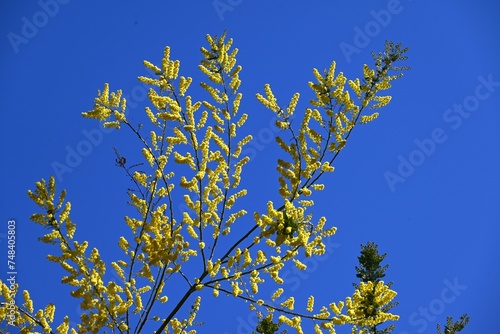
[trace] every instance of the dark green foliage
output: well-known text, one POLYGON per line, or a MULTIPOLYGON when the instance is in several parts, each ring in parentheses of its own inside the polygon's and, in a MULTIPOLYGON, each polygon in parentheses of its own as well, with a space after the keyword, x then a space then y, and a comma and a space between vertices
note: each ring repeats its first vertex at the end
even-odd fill
MULTIPOLYGON (((380 255, 378 251, 378 245, 372 242, 369 242, 365 245, 361 245, 361 254, 358 258, 360 266, 355 267, 357 273, 356 275, 360 280, 362 282, 367 282, 371 281, 376 283, 381 280, 381 278, 385 277, 385 272, 389 265, 381 266, 381 263, 385 258, 387 254, 380 255)), ((358 284, 354 283, 354 287, 358 287, 358 284)))
POLYGON ((470 319, 470 318, 467 314, 463 314, 458 321, 454 322, 452 317, 447 317, 447 323, 444 327, 444 332, 441 331, 441 327, 440 324, 437 324, 437 333, 440 334, 454 334, 459 332, 463 330, 468 323, 470 319))
POLYGON ((293 220, 292 218, 287 216, 286 212, 283 213, 284 221, 284 226, 282 234, 286 235, 288 237, 292 237, 294 234, 298 229, 298 223, 293 220), (289 226, 291 230, 288 232, 287 233, 287 229, 289 226))
MULTIPOLYGON (((270 334, 274 334, 279 330, 279 326, 278 324, 273 322, 271 318, 268 316, 259 321, 259 323, 256 329, 256 331, 258 331, 253 333, 270 334)), ((286 333, 286 330, 285 332, 282 333, 286 333)))
MULTIPOLYGON (((403 48, 401 43, 394 44, 394 42, 385 41, 385 51, 377 54, 372 51, 372 57, 374 58, 377 72, 375 79, 375 81, 387 74, 390 71, 400 72, 403 71, 411 69, 409 66, 394 66, 394 63, 398 61, 403 61, 408 59, 408 57, 403 55, 410 49, 407 47, 403 48)), ((399 73, 395 76, 398 78, 404 74, 399 73)))
MULTIPOLYGON (((370 281, 376 283, 385 277, 385 272, 390 265, 386 265, 382 266, 381 263, 387 255, 386 253, 380 255, 378 249, 378 245, 372 242, 369 242, 365 245, 361 245, 361 253, 358 259, 360 265, 355 267, 357 273, 356 277, 360 279, 360 282, 366 283, 370 281)), ((375 303, 374 296, 369 296, 365 308, 365 314, 366 318, 376 315, 376 312, 387 312, 400 303, 396 302, 391 302, 381 307, 375 303)), ((395 329, 395 324, 383 329, 379 329, 376 324, 375 326, 365 327, 369 334, 389 334, 395 329)), ((359 287, 359 283, 352 283, 357 288, 359 287)), ((387 285, 391 286, 392 282, 387 283, 387 285)))

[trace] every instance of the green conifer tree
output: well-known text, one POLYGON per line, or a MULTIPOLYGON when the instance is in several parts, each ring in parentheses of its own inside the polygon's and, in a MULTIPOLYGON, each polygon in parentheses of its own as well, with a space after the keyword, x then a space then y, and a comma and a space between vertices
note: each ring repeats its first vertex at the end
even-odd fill
POLYGON ((447 317, 447 323, 444 327, 444 331, 442 333, 440 324, 437 324, 437 333, 440 334, 455 334, 462 331, 468 323, 470 319, 470 318, 467 314, 463 314, 458 321, 454 322, 452 317, 447 317))
MULTIPOLYGON (((372 242, 369 242, 365 245, 361 245, 361 253, 358 259, 360 265, 355 267, 357 273, 356 276, 363 283, 373 282, 373 293, 368 296, 365 301, 365 305, 363 309, 364 315, 365 318, 375 317, 378 312, 387 312, 400 303, 396 302, 391 302, 384 305, 378 305, 375 296, 376 283, 385 277, 385 272, 389 266, 388 264, 382 266, 381 263, 387 255, 386 253, 380 255, 378 249, 378 245, 372 242)), ((393 324, 383 329, 378 328, 379 324, 375 324, 370 326, 364 326, 365 333, 374 334, 390 334, 396 326, 393 324)), ((355 289, 359 288, 359 283, 353 283, 355 289)), ((394 282, 390 282, 386 284, 390 287, 394 282)))

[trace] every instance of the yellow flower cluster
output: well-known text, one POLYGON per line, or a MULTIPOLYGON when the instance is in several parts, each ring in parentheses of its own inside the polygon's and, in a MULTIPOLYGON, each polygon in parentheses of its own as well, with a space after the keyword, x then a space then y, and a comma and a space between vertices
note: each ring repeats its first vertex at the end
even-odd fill
POLYGON ((259 271, 255 270, 253 270, 250 277, 250 283, 252 292, 254 295, 258 293, 259 290, 258 285, 264 283, 264 281, 263 279, 259 277, 259 271))
POLYGON ((366 283, 361 282, 358 289, 357 288, 352 298, 346 298, 347 315, 351 318, 350 323, 359 327, 377 325, 387 321, 394 321, 399 319, 399 316, 389 313, 383 312, 383 307, 392 301, 396 295, 396 292, 392 290, 382 281, 375 283, 370 281, 366 283))
POLYGON ((278 288, 273 294, 271 297, 271 301, 272 299, 273 301, 280 297, 283 294, 284 290, 283 288, 278 288))
POLYGON ((122 91, 112 92, 109 91, 109 84, 105 84, 102 92, 98 90, 98 97, 94 101, 94 106, 92 110, 81 113, 85 118, 96 119, 103 122, 104 127, 119 129, 121 123, 127 122, 125 115, 126 109, 126 99, 122 97, 122 91), (112 115, 115 120, 109 120, 112 115))
MULTIPOLYGON (((273 202, 268 202, 267 210, 267 214, 254 213, 254 218, 258 226, 261 228, 260 237, 267 237, 276 236, 271 246, 274 247, 283 244, 294 247, 298 246, 303 247, 306 256, 311 256, 313 253, 319 255, 324 254, 325 248, 322 238, 332 236, 336 231, 335 227, 325 229, 326 218, 322 217, 314 227, 309 221, 309 216, 305 216, 305 207, 295 207, 292 202, 285 200, 285 205, 279 209, 274 208, 273 202), (311 240, 310 239, 314 234, 315 238, 311 240)), ((287 261, 293 258, 286 257, 287 261)))
POLYGON ((308 299, 307 306, 307 310, 308 312, 312 312, 314 307, 314 296, 310 296, 308 299))
POLYGON ((71 203, 67 202, 64 204, 66 193, 64 190, 60 193, 57 204, 55 201, 56 199, 56 194, 55 179, 51 176, 48 184, 43 178, 41 181, 36 182, 36 191, 28 191, 28 196, 39 206, 46 212, 33 214, 30 218, 33 221, 43 226, 51 229, 52 231, 41 238, 41 241, 48 243, 55 243, 57 240, 72 239, 76 229, 76 225, 71 220, 69 216, 71 208, 71 203), (55 217, 57 212, 60 217, 55 217))
POLYGON ((279 321, 279 323, 285 324, 290 327, 296 330, 297 334, 302 334, 304 333, 302 329, 301 324, 302 318, 299 316, 297 316, 290 318, 284 315, 280 315, 278 319, 279 321))
POLYGON ((376 112, 370 115, 362 115, 361 118, 361 123, 364 124, 368 123, 376 119, 379 115, 379 114, 380 113, 376 112))

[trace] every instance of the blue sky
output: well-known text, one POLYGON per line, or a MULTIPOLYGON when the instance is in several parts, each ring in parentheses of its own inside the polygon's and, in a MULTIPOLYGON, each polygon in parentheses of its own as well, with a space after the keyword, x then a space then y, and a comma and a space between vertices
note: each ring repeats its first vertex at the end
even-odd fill
MULTIPOLYGON (((81 112, 90 109, 97 90, 107 81, 113 90, 122 89, 136 107, 131 107, 129 117, 141 120, 146 91, 136 78, 147 73, 141 64, 144 59, 159 63, 165 45, 171 45, 173 59, 181 59, 181 73, 199 82, 201 76, 196 68, 206 33, 219 34, 226 28, 239 50, 243 98, 242 106, 251 118, 245 130, 254 135, 251 163, 245 171, 249 211, 262 210, 268 199, 277 199, 277 178, 274 159, 278 148, 270 141, 272 114, 256 102, 253 96, 269 82, 278 98, 286 102, 295 91, 302 92, 302 108, 309 97, 307 82, 313 79, 311 68, 327 68, 333 59, 349 79, 361 76, 363 63, 371 64, 371 51, 382 51, 385 39, 410 46, 408 65, 413 68, 391 88, 392 101, 376 122, 356 129, 335 165, 336 171, 325 179, 327 190, 316 195, 315 216, 325 215, 338 230, 324 261, 312 260, 307 273, 290 272, 289 288, 301 297, 315 292, 336 301, 351 295, 360 244, 374 240, 387 255, 387 279, 395 282, 393 288, 398 292, 396 313, 401 316, 395 334, 435 333, 436 323, 466 312, 472 317, 467 333, 492 333, 499 294, 496 286, 500 278, 498 265, 500 221, 500 130, 500 84, 498 3, 491 1, 450 1, 427 2, 414 0, 364 1, 262 1, 232 0, 208 1, 88 2, 44 0, 16 2, 11 0, 0 3, 1 69, 0 128, 3 186, 0 203, 2 224, 0 238, 2 253, 6 254, 7 220, 17 220, 17 279, 23 289, 29 289, 38 308, 54 300, 59 306, 57 317, 64 313, 76 319, 79 309, 60 282, 61 270, 44 259, 51 248, 36 242, 44 230, 27 219, 37 209, 25 194, 40 179, 57 173, 53 166, 68 166, 64 173, 58 173, 58 189, 66 189, 73 206, 72 217, 77 224, 77 239, 91 241, 106 259, 115 259, 118 238, 125 227, 122 216, 130 211, 126 203, 127 177, 114 165, 114 147, 125 153, 138 148, 138 144, 127 131, 103 132, 96 122, 81 118, 81 112)), ((248 333, 254 322, 246 306, 229 298, 216 300, 207 298, 198 319, 207 323, 198 330, 202 333, 248 333)), ((8 271, 2 260, 1 278, 8 271)))

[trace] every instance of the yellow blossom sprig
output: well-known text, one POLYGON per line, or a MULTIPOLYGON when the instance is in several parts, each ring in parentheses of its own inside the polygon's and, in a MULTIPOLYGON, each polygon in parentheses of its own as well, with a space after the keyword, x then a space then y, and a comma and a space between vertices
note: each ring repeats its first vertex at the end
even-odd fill
POLYGON ((98 90, 98 95, 94 102, 94 106, 92 110, 86 112, 82 112, 82 115, 87 118, 96 119, 102 122, 104 127, 109 128, 114 128, 119 129, 122 122, 126 121, 125 111, 126 113, 126 99, 122 97, 122 91, 120 90, 110 93, 109 88, 109 84, 106 83, 102 92, 98 90))
MULTIPOLYGON (((72 296, 81 300, 81 309, 87 311, 81 314, 81 322, 78 326, 83 329, 88 328, 97 328, 95 323, 97 322, 104 326, 118 323, 118 314, 113 311, 110 301, 116 291, 107 289, 115 282, 110 282, 107 287, 104 282, 105 264, 95 247, 88 256, 86 252, 88 246, 87 242, 80 243, 72 240, 77 227, 71 222, 70 215, 71 204, 67 202, 64 206, 65 191, 61 191, 58 204, 53 203, 56 197, 55 179, 51 177, 48 183, 44 180, 37 182, 35 191, 28 191, 28 196, 46 212, 32 215, 30 219, 48 228, 52 231, 39 239, 40 241, 51 244, 58 244, 62 255, 47 255, 48 260, 58 263, 69 274, 62 278, 62 283, 73 287, 72 296)), ((40 320, 45 326, 46 322, 43 317, 44 313, 39 311, 34 317, 40 320)), ((60 326, 66 327, 64 323, 60 326)))
POLYGON ((352 298, 346 298, 347 315, 350 317, 349 323, 357 327, 375 326, 383 323, 387 321, 395 321, 399 319, 399 316, 390 313, 384 312, 384 306, 390 303, 396 297, 396 292, 390 289, 391 288, 382 281, 374 282, 370 281, 366 283, 361 282, 359 286, 354 293, 352 298))
POLYGON ((292 138, 292 144, 280 136, 276 137, 278 145, 290 156, 290 160, 278 159, 279 185, 280 195, 284 198, 292 200, 301 195, 307 195, 306 188, 315 189, 316 182, 323 173, 333 171, 332 163, 344 146, 350 134, 359 120, 363 125, 377 118, 380 113, 376 112, 369 115, 362 115, 362 111, 367 105, 372 109, 381 108, 389 103, 391 96, 378 96, 377 92, 391 88, 390 82, 403 74, 389 75, 390 71, 400 71, 408 69, 407 67, 397 67, 393 65, 396 61, 405 60, 407 48, 402 48, 400 44, 386 43, 386 50, 383 54, 374 55, 375 63, 375 69, 371 69, 365 64, 363 68, 363 85, 359 79, 348 80, 342 72, 335 75, 336 62, 332 62, 329 68, 321 74, 316 68, 312 71, 318 83, 309 82, 309 85, 317 97, 309 102, 315 109, 307 108, 305 112, 297 134, 287 120, 291 111, 295 109, 297 96, 295 95, 285 113, 279 105, 269 85, 264 86, 267 98, 257 93, 257 98, 262 104, 276 113, 279 118, 276 125, 283 130, 289 130, 292 138), (347 82, 361 102, 359 106, 354 103, 345 87, 347 82), (322 129, 323 134, 316 130, 322 129), (314 127, 311 120, 316 122, 314 127), (322 108, 322 112, 315 108, 322 108), (375 105, 369 102, 376 101, 375 105))
MULTIPOLYGON (((76 230, 76 225, 71 220, 69 216, 71 208, 71 203, 69 202, 64 203, 66 192, 65 190, 61 191, 56 203, 56 195, 55 178, 51 176, 48 183, 43 179, 35 183, 37 188, 33 191, 29 190, 28 195, 39 207, 43 209, 44 213, 34 213, 29 219, 51 230, 52 231, 40 239, 40 241, 51 244, 55 244, 59 240, 64 243, 72 239, 76 230)), ((65 246, 70 247, 67 243, 65 246)))
MULTIPOLYGON (((321 166, 328 148, 329 141, 335 131, 333 127, 329 126, 326 138, 315 129, 311 122, 322 128, 326 128, 325 116, 331 117, 330 123, 336 123, 341 131, 347 131, 340 123, 343 116, 338 116, 335 122, 333 113, 328 111, 324 117, 317 109, 307 108, 297 133, 291 126, 289 119, 295 111, 299 95, 295 94, 285 111, 277 105, 277 101, 269 85, 265 85, 267 99, 257 93, 257 99, 267 107, 276 112, 278 117, 277 124, 279 128, 289 130, 292 137, 292 143, 278 135, 276 139, 278 144, 286 154, 290 156, 290 160, 279 159, 277 169, 280 174, 279 179, 280 188, 279 192, 283 198, 293 200, 300 194, 308 195, 301 183, 303 179, 310 179, 321 166)), ((320 106, 324 107, 335 98, 344 104, 346 112, 354 108, 347 92, 343 92, 343 87, 345 80, 342 73, 334 77, 335 62, 331 66, 324 78, 315 68, 314 72, 319 84, 310 83, 311 88, 316 92, 317 102, 312 101, 313 106, 320 106)), ((341 137, 342 132, 337 132, 337 137, 341 137)))
POLYGON ((236 56, 238 49, 231 50, 233 39, 226 40, 226 32, 219 37, 206 36, 209 48, 201 48, 203 59, 199 67, 200 71, 206 75, 211 82, 200 84, 209 94, 214 102, 204 101, 203 104, 208 110, 207 114, 213 118, 214 127, 208 127, 203 144, 202 156, 197 159, 202 171, 208 169, 207 178, 208 184, 202 190, 201 202, 206 204, 205 214, 201 214, 202 227, 211 226, 213 230, 212 236, 214 240, 211 249, 210 259, 215 251, 220 233, 227 231, 236 219, 244 216, 247 212, 243 210, 225 217, 225 212, 233 206, 236 200, 247 194, 245 190, 231 193, 230 189, 236 189, 240 184, 242 168, 249 161, 249 157, 243 157, 238 160, 244 146, 251 140, 251 136, 247 136, 238 141, 234 140, 237 128, 242 127, 248 117, 245 113, 238 117, 242 94, 237 92, 240 84, 239 74, 242 66, 236 66, 236 56), (219 214, 211 214, 219 211, 218 207, 222 205, 226 208, 219 214), (214 149, 209 149, 211 142, 215 145, 214 149), (212 164, 213 168, 207 168, 212 164))
POLYGON ((377 96, 378 92, 391 88, 391 81, 399 78, 403 76, 402 72, 411 68, 404 66, 395 66, 396 62, 407 60, 407 56, 403 55, 408 51, 408 48, 403 48, 401 43, 396 44, 386 41, 384 52, 376 54, 372 53, 375 63, 375 68, 371 69, 366 64, 363 69, 364 75, 363 84, 360 84, 359 79, 355 81, 349 82, 350 86, 356 93, 362 102, 363 107, 368 106, 372 109, 377 109, 387 105, 391 101, 391 96, 377 96), (369 106, 371 101, 378 102, 369 106), (397 74, 390 74, 395 71, 397 74))

